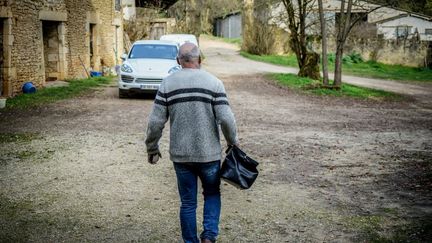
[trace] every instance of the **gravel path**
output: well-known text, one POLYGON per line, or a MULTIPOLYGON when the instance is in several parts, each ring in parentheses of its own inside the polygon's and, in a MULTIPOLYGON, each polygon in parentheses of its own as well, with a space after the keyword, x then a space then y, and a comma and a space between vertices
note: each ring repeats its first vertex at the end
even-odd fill
MULTIPOLYGON (((273 85, 259 73, 287 69, 254 62, 239 57, 232 45, 205 40, 201 42, 206 59, 204 67, 217 75, 224 81, 232 108, 236 116, 242 148, 260 162, 260 176, 251 190, 240 191, 227 184, 222 184, 223 202, 220 242, 355 242, 376 239, 394 239, 427 241, 431 237, 432 201, 431 161, 432 157, 432 110, 419 101, 391 102, 372 102, 338 98, 325 98, 300 95, 273 85)), ((114 84, 81 97, 55 103, 32 110, 0 111, 0 242, 180 242, 178 218, 178 198, 174 171, 168 157, 168 126, 161 141, 163 158, 157 166, 148 165, 143 141, 147 118, 153 102, 151 97, 117 99, 117 89, 114 84)))

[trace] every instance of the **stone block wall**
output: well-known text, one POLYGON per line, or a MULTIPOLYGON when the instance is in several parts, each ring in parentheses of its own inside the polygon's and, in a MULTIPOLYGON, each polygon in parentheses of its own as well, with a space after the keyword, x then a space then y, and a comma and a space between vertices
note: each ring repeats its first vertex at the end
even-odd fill
MULTIPOLYGON (((344 55, 348 55, 354 53, 360 54, 364 60, 369 60, 376 61, 381 63, 414 67, 425 67, 428 48, 428 42, 420 41, 422 42, 411 40, 387 40, 375 38, 365 39, 357 39, 354 38, 347 40, 344 51, 344 55)), ((336 43, 334 39, 328 39, 328 53, 336 53, 336 43)), ((313 50, 319 53, 321 52, 321 41, 315 40, 312 46, 313 50)))
POLYGON ((95 10, 90 0, 66 0, 66 7, 68 11, 68 20, 66 24, 66 43, 67 41, 66 57, 68 73, 68 78, 83 78, 87 77, 90 68, 89 47, 87 43, 88 30, 87 11, 92 12, 95 10))
MULTIPOLYGON (((12 26, 13 44, 11 50, 11 65, 14 70, 12 77, 12 94, 19 93, 23 84, 30 81, 34 83, 37 87, 41 87, 45 81, 44 60, 42 38, 42 23, 39 19, 39 10, 43 9, 46 6, 42 0, 21 0, 19 1, 13 1, 10 6, 13 17, 12 18, 12 26)), ((56 6, 52 4, 47 5, 60 11, 65 11, 65 7, 63 3, 56 6)))
POLYGON ((0 25, 3 21, 3 33, 4 60, 6 69, 3 73, 7 81, 6 85, 9 90, 5 96, 13 96, 21 92, 21 88, 24 83, 30 81, 34 83, 38 88, 42 87, 50 76, 59 79, 67 79, 82 78, 88 76, 83 66, 90 72, 91 64, 95 70, 102 71, 102 66, 112 67, 118 63, 123 52, 123 32, 121 12, 114 9, 114 0, 0 0, 0 25), (93 63, 90 59, 90 24, 94 24, 93 53, 93 63), (44 29, 50 38, 44 41, 44 29))
POLYGON ((392 64, 415 67, 424 67, 425 65, 428 47, 428 42, 419 42, 411 40, 392 40, 372 39, 367 40, 352 40, 347 43, 347 54, 355 52, 361 54, 364 60, 372 60, 387 64, 392 64))
POLYGON ((120 56, 125 52, 123 42, 123 29, 122 12, 115 10, 114 0, 92 0, 92 4, 94 8, 99 14, 100 18, 100 22, 98 28, 98 32, 100 33, 99 48, 99 53, 101 61, 102 66, 111 67, 120 63, 120 56))

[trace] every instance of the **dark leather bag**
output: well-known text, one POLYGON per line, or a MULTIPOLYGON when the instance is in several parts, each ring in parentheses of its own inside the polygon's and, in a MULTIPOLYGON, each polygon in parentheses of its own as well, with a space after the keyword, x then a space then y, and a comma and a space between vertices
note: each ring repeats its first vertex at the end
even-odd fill
POLYGON ((250 188, 258 176, 258 172, 257 167, 259 163, 246 155, 246 153, 241 150, 236 146, 230 146, 226 152, 226 156, 221 168, 221 178, 227 182, 241 189, 246 189, 250 188))

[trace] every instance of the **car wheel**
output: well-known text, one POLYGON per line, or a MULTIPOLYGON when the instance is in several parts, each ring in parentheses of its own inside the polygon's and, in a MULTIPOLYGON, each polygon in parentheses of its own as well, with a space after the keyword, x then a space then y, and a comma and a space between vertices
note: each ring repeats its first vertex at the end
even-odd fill
POLYGON ((127 98, 129 96, 128 91, 128 90, 119 89, 119 98, 127 98))

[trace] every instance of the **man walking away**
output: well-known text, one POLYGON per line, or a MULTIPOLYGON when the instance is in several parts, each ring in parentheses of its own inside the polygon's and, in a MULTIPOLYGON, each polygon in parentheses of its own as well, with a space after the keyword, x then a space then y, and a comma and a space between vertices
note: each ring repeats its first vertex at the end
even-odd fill
POLYGON ((196 220, 197 196, 197 179, 200 179, 203 189, 204 201, 203 224, 203 231, 200 236, 202 242, 215 242, 218 235, 218 229, 221 206, 220 187, 220 178, 219 174, 221 157, 221 147, 219 133, 219 124, 228 145, 233 145, 238 143, 234 116, 230 108, 223 83, 214 76, 200 69, 201 60, 199 48, 191 43, 185 43, 180 48, 177 60, 183 69, 169 76, 163 80, 155 99, 153 109, 150 115, 148 125, 146 143, 149 163, 154 164, 159 160, 160 154, 158 143, 162 135, 162 131, 166 122, 170 119, 170 145, 169 150, 170 158, 173 162, 177 178, 178 189, 181 201, 180 214, 180 219, 183 241, 194 243, 198 242, 196 220))

